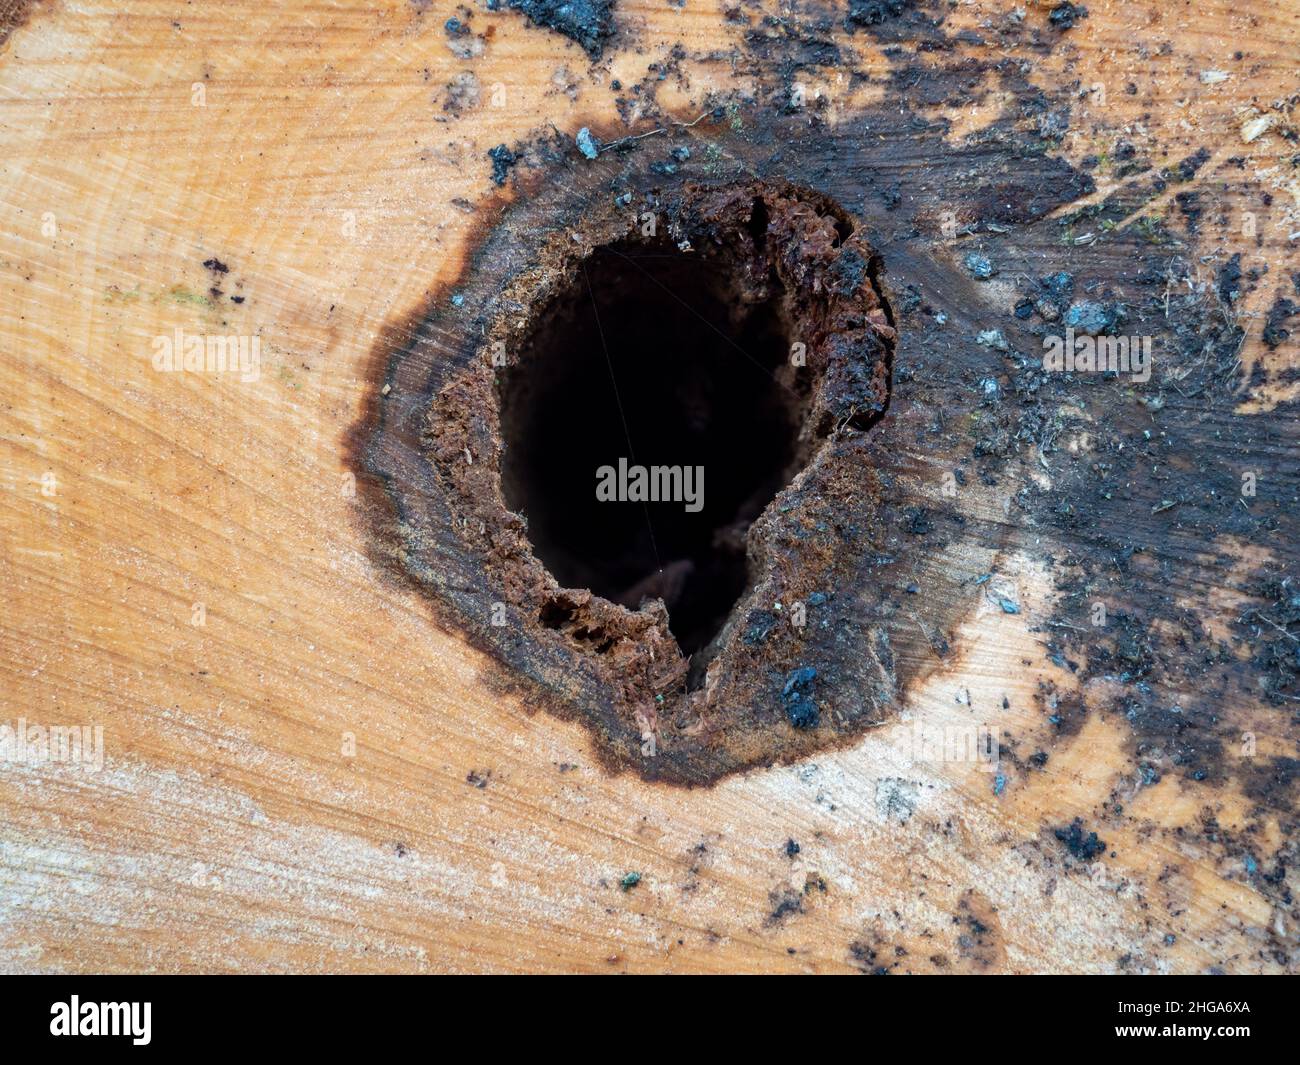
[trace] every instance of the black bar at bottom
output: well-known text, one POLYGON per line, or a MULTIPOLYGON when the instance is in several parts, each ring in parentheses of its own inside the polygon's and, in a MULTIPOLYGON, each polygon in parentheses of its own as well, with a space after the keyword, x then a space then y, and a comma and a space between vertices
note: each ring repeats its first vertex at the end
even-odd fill
POLYGON ((1017 977, 845 980, 793 988, 790 977, 723 988, 698 983, 595 981, 577 983, 505 981, 473 982, 466 978, 318 977, 40 976, 5 978, 0 986, 0 1013, 7 1051, 70 1048, 93 1053, 114 1046, 128 1052, 243 1049, 345 1052, 407 1047, 414 1035, 446 1050, 456 1034, 497 1052, 513 1038, 532 1048, 601 1048, 616 1058, 650 1052, 679 1025, 713 1027, 713 1039, 760 1040, 767 1050, 786 1041, 808 1053, 832 1034, 852 1034, 873 1044, 886 1036, 898 1051, 1018 1047, 1089 1049, 1122 1045, 1187 1049, 1198 1043, 1219 1054, 1292 1045, 1294 984, 1266 978, 1017 977))

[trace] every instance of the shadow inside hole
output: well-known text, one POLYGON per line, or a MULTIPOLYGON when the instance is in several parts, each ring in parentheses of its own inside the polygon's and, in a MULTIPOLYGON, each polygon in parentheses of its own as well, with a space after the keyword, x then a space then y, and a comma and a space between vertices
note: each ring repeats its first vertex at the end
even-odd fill
POLYGON ((577 273, 575 281, 536 316, 513 365, 498 378, 503 442, 502 486, 509 507, 526 516, 533 550, 562 586, 589 590, 635 610, 647 597, 664 599, 672 632, 685 654, 694 654, 713 642, 748 582, 744 534, 800 466, 797 439, 807 400, 787 360, 790 340, 783 293, 774 275, 758 288, 741 284, 742 264, 680 252, 670 243, 624 242, 596 250, 577 273), (649 502, 597 500, 598 468, 620 464, 703 468, 701 508, 693 513, 684 499, 649 502))

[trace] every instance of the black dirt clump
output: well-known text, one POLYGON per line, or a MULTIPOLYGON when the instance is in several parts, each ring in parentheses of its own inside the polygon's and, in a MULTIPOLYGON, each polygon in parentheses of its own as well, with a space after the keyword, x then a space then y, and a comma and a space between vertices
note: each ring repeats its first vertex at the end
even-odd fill
POLYGON ((769 901, 772 907, 765 923, 770 927, 779 924, 792 914, 802 914, 804 910, 802 897, 799 892, 790 887, 786 887, 780 890, 775 890, 769 893, 769 901))
POLYGON ((1079 19, 1088 17, 1088 12, 1085 7, 1067 2, 1059 4, 1049 12, 1049 20, 1051 24, 1061 30, 1071 29, 1079 19))
POLYGON ((1198 232, 1204 208, 1201 199, 1199 190, 1185 190, 1178 193, 1174 197, 1176 204, 1186 219, 1189 233, 1194 234, 1198 232))
POLYGON ((503 143, 489 150, 488 154, 493 163, 492 176, 493 183, 498 186, 504 185, 510 169, 518 162, 518 155, 510 149, 503 143))
POLYGON ((816 728, 820 722, 819 710, 812 698, 812 683, 817 671, 811 667, 800 667, 790 672, 787 676, 782 695, 785 711, 792 726, 797 729, 816 728))
POLYGON ((1172 180, 1187 182, 1191 180, 1205 163, 1209 160, 1210 156, 1209 150, 1203 147, 1196 152, 1180 161, 1168 176, 1172 180))
POLYGON ((828 341, 832 355, 832 369, 827 369, 827 390, 829 415, 834 422, 848 424, 860 430, 868 428, 875 417, 883 413, 885 405, 881 397, 881 387, 876 372, 880 348, 879 342, 873 335, 858 331, 835 334, 828 341))
POLYGON ((1265 343, 1270 349, 1274 349, 1290 337, 1290 330, 1284 327, 1288 320, 1300 313, 1300 304, 1279 296, 1268 312, 1262 336, 1265 343))
POLYGON ((605 43, 613 34, 613 0, 509 0, 508 6, 525 14, 534 24, 554 30, 579 44, 593 60, 599 58, 605 43))
POLYGON ((1231 259, 1221 267, 1218 273, 1218 291, 1221 299, 1226 303, 1235 302, 1241 295, 1241 255, 1238 253, 1233 255, 1231 259))
POLYGON ((1076 818, 1068 827, 1056 829, 1054 833, 1056 838, 1064 844, 1073 857, 1081 861, 1091 861, 1104 852, 1106 845, 1104 841, 1099 839, 1096 832, 1084 833, 1081 819, 1076 818))
POLYGON ((850 0, 848 22, 857 26, 872 26, 881 24, 888 19, 898 17, 907 7, 911 0, 850 0))

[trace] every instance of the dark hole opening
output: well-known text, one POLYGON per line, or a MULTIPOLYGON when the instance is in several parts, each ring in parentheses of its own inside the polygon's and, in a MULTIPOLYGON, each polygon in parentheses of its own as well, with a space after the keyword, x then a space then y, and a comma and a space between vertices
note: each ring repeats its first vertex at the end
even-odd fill
POLYGON ((788 362, 789 332, 783 294, 774 276, 757 285, 742 282, 742 264, 680 251, 668 242, 626 242, 596 250, 571 284, 536 317, 517 357, 499 379, 503 441, 502 485, 508 505, 525 516, 535 553, 563 587, 583 588, 635 610, 644 599, 664 598, 673 634, 686 655, 708 648, 748 584, 744 535, 754 520, 799 468, 798 437, 806 401, 788 362), (702 483, 694 476, 664 482, 681 488, 676 499, 645 502, 597 499, 598 468, 611 467, 615 488, 620 458, 630 467, 703 468, 702 483))

